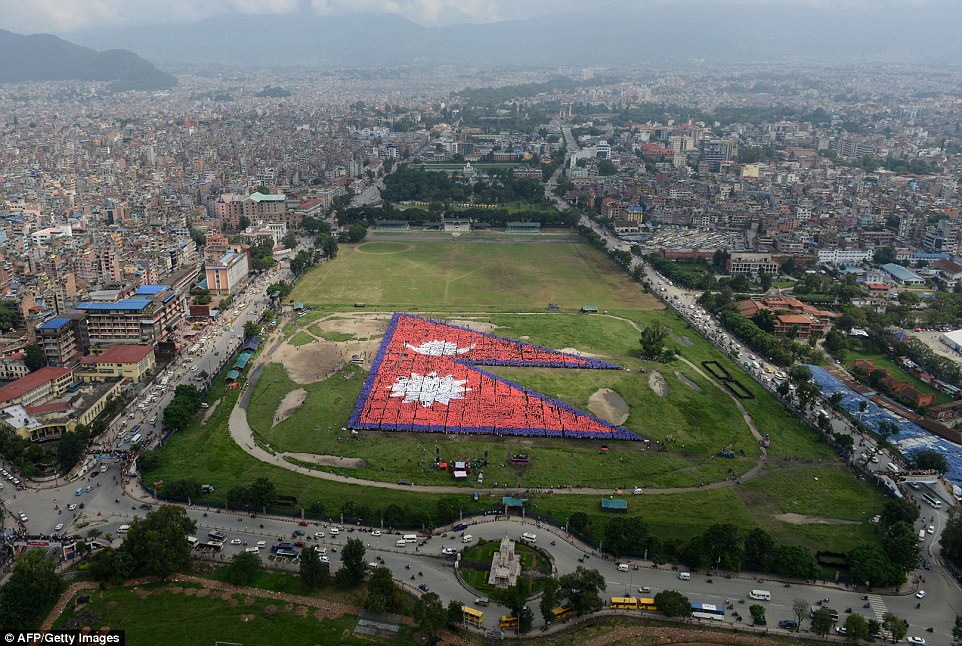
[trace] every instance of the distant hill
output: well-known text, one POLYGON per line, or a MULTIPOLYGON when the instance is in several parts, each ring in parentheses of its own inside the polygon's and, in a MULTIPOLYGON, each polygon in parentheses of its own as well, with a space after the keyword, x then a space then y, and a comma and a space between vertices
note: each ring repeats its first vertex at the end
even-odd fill
POLYGON ((783 2, 708 3, 626 0, 597 0, 580 9, 521 20, 427 28, 396 14, 317 15, 307 10, 285 14, 246 15, 230 13, 191 23, 112 26, 100 25, 70 34, 77 43, 128 48, 161 63, 195 69, 213 65, 260 68, 395 66, 450 63, 466 65, 532 65, 547 64, 630 67, 659 63, 699 65, 736 63, 872 61, 956 64, 962 53, 956 27, 962 23, 962 1, 934 0, 924 5, 882 2, 858 11, 844 2, 783 2))
POLYGON ((116 90, 147 90, 168 89, 176 85, 176 78, 158 69, 151 63, 128 50, 114 49, 100 52, 68 42, 56 36, 47 34, 23 35, 0 29, 0 83, 42 81, 76 80, 85 81, 112 81, 111 87, 116 90))

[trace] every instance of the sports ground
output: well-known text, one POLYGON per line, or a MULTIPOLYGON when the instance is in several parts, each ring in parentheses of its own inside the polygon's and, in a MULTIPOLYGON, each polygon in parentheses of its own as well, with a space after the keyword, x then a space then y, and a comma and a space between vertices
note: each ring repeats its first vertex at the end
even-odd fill
POLYGON ((289 299, 312 308, 307 316, 286 318, 257 360, 246 416, 255 443, 288 461, 324 473, 324 478, 309 477, 253 458, 234 443, 225 428, 238 392, 215 387, 207 397, 216 407, 206 420, 175 436, 165 448, 161 469, 149 477, 173 480, 201 472, 220 492, 262 476, 274 481, 279 494, 295 496, 305 508, 316 502, 335 514, 348 499, 377 515, 388 506, 432 509, 442 503, 466 510, 494 507, 500 500, 499 491, 552 490, 532 497, 530 509, 563 521, 576 511, 587 513, 597 527, 604 526, 599 493, 625 487, 631 515, 642 516, 661 537, 687 539, 714 523, 731 522, 745 528, 763 526, 780 541, 804 544, 811 548, 844 551, 873 538, 868 520, 880 510, 883 500, 878 491, 852 475, 823 441, 793 418, 734 365, 605 256, 571 234, 533 237, 397 234, 342 248, 338 257, 303 276, 289 299), (597 396, 607 390, 627 408, 627 418, 608 420, 649 442, 533 437, 345 430, 393 314, 400 311, 621 366, 625 370, 575 370, 522 366, 484 366, 489 373, 600 418, 615 414, 597 396), (662 320, 672 331, 669 344, 680 357, 666 365, 641 360, 638 339, 640 330, 654 320, 662 320), (706 360, 717 360, 755 395, 739 403, 700 367, 706 360), (446 461, 484 459, 488 464, 464 481, 455 481, 447 470, 434 468, 436 457, 446 461), (766 453, 759 448, 758 434, 769 434, 773 443, 766 453), (528 466, 511 465, 512 454, 528 454, 528 466), (598 314, 579 313, 585 304, 598 307, 598 314), (380 483, 379 489, 352 483, 360 480, 380 483), (720 450, 734 451, 735 458, 718 457, 720 450), (482 493, 477 503, 470 499, 474 489, 482 493), (631 495, 633 487, 643 487, 644 495, 631 495))

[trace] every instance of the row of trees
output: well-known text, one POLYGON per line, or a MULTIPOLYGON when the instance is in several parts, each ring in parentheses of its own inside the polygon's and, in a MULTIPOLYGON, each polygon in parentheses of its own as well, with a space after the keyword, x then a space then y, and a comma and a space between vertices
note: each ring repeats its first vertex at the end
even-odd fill
POLYGON ((182 384, 177 386, 174 392, 174 396, 165 408, 163 415, 163 427, 167 430, 173 432, 184 430, 189 424, 198 409, 201 402, 201 395, 195 386, 188 384, 182 384))
POLYGON ((808 355, 811 351, 801 344, 787 339, 777 337, 761 328, 756 322, 739 314, 733 309, 725 309, 717 313, 720 323, 731 333, 745 343, 755 351, 774 363, 781 366, 788 366, 794 363, 797 359, 808 355))
POLYGON ((134 576, 147 576, 166 577, 186 567, 190 563, 191 547, 186 538, 196 533, 196 523, 188 517, 184 508, 171 505, 163 505, 156 510, 150 512, 143 518, 133 518, 123 544, 118 548, 106 548, 96 554, 91 561, 90 574, 97 581, 117 583, 134 576))
POLYGON ((570 227, 577 223, 578 215, 568 212, 561 212, 554 209, 525 209, 509 211, 505 208, 492 209, 478 208, 467 208, 449 213, 450 207, 444 202, 432 202, 427 209, 415 208, 398 209, 389 204, 378 207, 360 207, 349 209, 339 215, 339 220, 342 224, 357 223, 373 224, 379 220, 403 220, 415 225, 441 221, 442 217, 447 213, 492 226, 503 226, 510 221, 538 222, 547 227, 570 227))

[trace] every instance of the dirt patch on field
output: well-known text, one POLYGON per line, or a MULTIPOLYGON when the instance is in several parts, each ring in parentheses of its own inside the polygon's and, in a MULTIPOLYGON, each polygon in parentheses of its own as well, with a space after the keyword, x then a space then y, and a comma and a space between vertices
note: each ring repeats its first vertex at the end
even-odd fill
POLYGON ((186 596, 194 596, 197 594, 198 590, 194 588, 185 588, 183 594, 186 596))
POLYGON ((345 334, 352 334, 359 338, 382 337, 387 329, 387 321, 379 320, 371 318, 352 318, 344 318, 325 320, 315 323, 315 327, 320 330, 345 334))
POLYGON ((113 609, 115 608, 120 604, 116 601, 111 601, 107 602, 106 607, 109 609, 113 609))
POLYGON ((220 594, 222 600, 227 601, 232 600, 233 594, 230 592, 225 591, 220 594))
POLYGON ((648 383, 651 388, 657 395, 663 398, 667 398, 669 396, 670 392, 668 384, 662 375, 657 371, 652 371, 649 375, 648 383))
POLYGON ((603 356, 603 355, 592 354, 578 350, 574 348, 568 347, 567 348, 563 348, 559 351, 569 354, 587 358, 599 358, 603 356))
POLYGON ((207 410, 202 420, 203 424, 207 422, 216 410, 222 399, 218 399, 212 404, 210 406, 207 410))
POLYGON ((855 525, 859 523, 855 521, 804 515, 791 513, 776 515, 775 519, 791 524, 799 525, 814 524, 837 525, 855 525))
POLYGON ((688 387, 692 390, 698 393, 702 393, 704 392, 702 388, 682 373, 678 371, 673 372, 677 378, 688 387))
POLYGON ((208 596, 211 594, 212 590, 208 588, 204 588, 204 589, 199 590, 196 595, 199 598, 203 598, 208 596))
POLYGON ((325 466, 348 468, 363 468, 366 462, 360 458, 350 458, 339 456, 310 454, 304 453, 284 453, 285 457, 291 458, 300 461, 325 466))
POLYGON ((302 617, 306 616, 308 611, 308 608, 304 606, 298 606, 295 612, 296 616, 302 617))
POLYGON ((447 322, 453 325, 460 326, 475 331, 489 333, 500 327, 488 322, 463 319, 452 319, 447 322))
POLYGON ((684 347, 689 347, 693 345, 693 342, 689 338, 671 333, 670 337, 673 341, 684 347))
POLYGON ((270 359, 283 365, 291 380, 299 384, 309 384, 324 380, 351 359, 349 355, 345 357, 346 351, 331 342, 322 341, 317 343, 299 347, 292 346, 286 343, 282 344, 270 359))
POLYGON ((616 392, 608 388, 604 388, 597 391, 590 396, 588 405, 588 409, 597 416, 615 425, 620 425, 625 423, 629 415, 629 407, 623 398, 616 392))
POLYGON ((273 420, 272 428, 291 416, 304 402, 308 394, 303 388, 299 388, 286 394, 275 413, 273 420))

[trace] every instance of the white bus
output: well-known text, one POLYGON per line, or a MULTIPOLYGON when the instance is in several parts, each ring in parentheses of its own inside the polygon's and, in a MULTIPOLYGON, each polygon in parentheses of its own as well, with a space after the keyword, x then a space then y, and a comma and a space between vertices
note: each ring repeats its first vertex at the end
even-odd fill
POLYGON ((764 590, 752 590, 749 595, 751 599, 756 600, 760 600, 771 601, 771 592, 764 590))
POLYGON ((899 472, 900 470, 898 466, 891 462, 890 461, 887 465, 888 470, 894 472, 899 472))
POLYGON ((929 505, 936 509, 940 509, 942 506, 942 501, 938 498, 931 494, 927 492, 923 492, 922 497, 929 505))
POLYGON ((415 534, 406 534, 408 535, 403 535, 403 540, 407 543, 416 543, 417 541, 417 535, 415 534))

